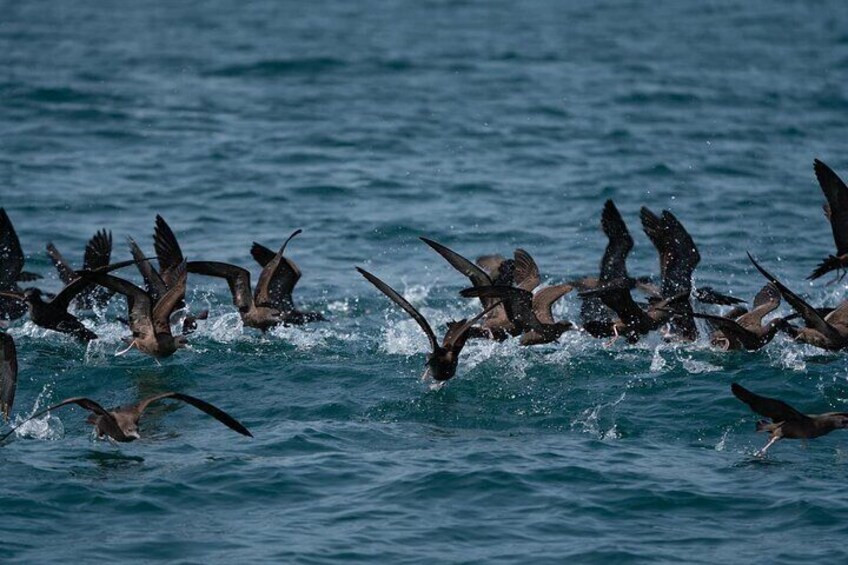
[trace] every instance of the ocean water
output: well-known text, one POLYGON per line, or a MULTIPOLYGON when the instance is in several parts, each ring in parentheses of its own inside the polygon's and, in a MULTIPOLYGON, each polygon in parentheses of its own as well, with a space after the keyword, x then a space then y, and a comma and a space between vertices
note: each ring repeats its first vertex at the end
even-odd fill
MULTIPOLYGON (((260 334, 242 328, 222 281, 191 277, 188 303, 212 311, 187 350, 159 363, 136 352, 115 358, 123 330, 112 318, 123 306, 115 299, 108 316, 87 318, 102 339, 86 347, 21 320, 9 330, 19 344, 20 376, 14 421, 67 396, 87 395, 111 407, 163 390, 178 390, 210 400, 245 422, 256 439, 240 437, 187 405, 160 404, 141 421, 144 439, 125 446, 94 440, 82 409, 68 408, 34 422, 0 450, 0 539, 4 561, 22 563, 70 561, 500 563, 842 562, 848 557, 847 437, 839 432, 809 443, 779 442, 764 459, 753 456, 766 439, 754 433, 755 416, 728 392, 732 380, 815 413, 848 406, 848 364, 843 355, 813 350, 780 337, 759 353, 717 353, 704 338, 691 345, 665 344, 657 335, 635 346, 599 342, 574 332, 538 349, 473 341, 463 354, 457 376, 438 391, 419 382, 427 344, 420 330, 352 269, 362 265, 398 288, 439 327, 478 308, 456 294, 468 283, 416 238, 425 234, 471 257, 523 247, 533 253, 547 283, 595 273, 606 241, 597 224, 604 199, 614 198, 637 241, 628 265, 633 274, 657 274, 656 254, 637 223, 639 206, 672 210, 692 233, 703 257, 695 281, 749 299, 764 282, 744 257, 747 251, 818 305, 843 299, 847 286, 803 279, 834 248, 811 163, 818 156, 848 179, 848 12, 841 1, 567 1, 157 2, 117 3, 35 1, 0 3, 0 203, 13 219, 32 270, 46 274, 46 289, 60 288, 43 247, 50 240, 78 263, 86 241, 101 226, 114 231, 116 260, 129 257, 123 241, 131 234, 148 249, 157 212, 172 225, 188 258, 231 261, 255 269, 248 252, 253 240, 275 247, 296 227, 304 230, 287 251, 304 272, 296 294, 300 305, 325 312, 330 322, 260 334)), ((569 295, 555 309, 559 317, 576 319, 580 303, 569 295)))

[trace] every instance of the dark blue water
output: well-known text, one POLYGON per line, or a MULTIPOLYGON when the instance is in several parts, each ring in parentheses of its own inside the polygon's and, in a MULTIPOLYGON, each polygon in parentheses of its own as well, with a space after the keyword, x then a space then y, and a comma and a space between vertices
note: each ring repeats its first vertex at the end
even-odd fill
MULTIPOLYGON (((848 405, 848 361, 780 338, 759 353, 718 353, 703 339, 688 346, 665 344, 657 335, 637 346, 603 344, 575 333, 540 348, 473 342, 464 353, 457 377, 437 392, 418 382, 427 346, 423 333, 352 270, 361 264, 397 287, 437 323, 473 313, 477 305, 456 296, 466 281, 416 238, 426 234, 470 256, 525 247, 535 256, 548 283, 595 272, 606 241, 597 226, 603 200, 615 198, 637 241, 629 267, 636 274, 657 273, 656 253, 638 227, 638 206, 672 210, 690 228, 703 258, 696 280, 749 299, 763 282, 744 257, 747 249, 817 305, 839 300, 847 287, 802 280, 833 245, 811 164, 817 156, 848 177, 848 12, 842 2, 481 2, 215 2, 0 2, 0 200, 17 227, 31 269, 48 274, 47 288, 60 287, 43 247, 51 239, 76 262, 96 228, 113 229, 118 259, 127 257, 123 239, 131 234, 149 248, 154 215, 161 212, 174 228, 189 259, 226 259, 249 267, 251 241, 277 246, 295 227, 305 231, 288 249, 303 271, 297 298, 331 318, 327 324, 275 330, 265 338, 242 328, 223 283, 192 277, 188 302, 213 312, 186 350, 160 364, 137 353, 115 358, 124 329, 114 321, 89 320, 102 339, 87 347, 19 321, 13 328, 22 364, 15 419, 67 396, 88 395, 111 407, 163 390, 178 390, 213 401, 245 422, 257 438, 243 439, 190 407, 162 404, 142 421, 144 440, 120 446, 94 440, 81 409, 66 409, 36 422, 0 452, 0 537, 4 559, 22 563, 67 561, 278 562, 754 562, 845 561, 848 511, 846 437, 837 433, 810 443, 778 443, 764 460, 752 455, 766 440, 752 431, 756 417, 728 393, 731 380, 816 413, 848 405)), ((556 307, 557 316, 577 319, 578 301, 570 295, 556 307)))

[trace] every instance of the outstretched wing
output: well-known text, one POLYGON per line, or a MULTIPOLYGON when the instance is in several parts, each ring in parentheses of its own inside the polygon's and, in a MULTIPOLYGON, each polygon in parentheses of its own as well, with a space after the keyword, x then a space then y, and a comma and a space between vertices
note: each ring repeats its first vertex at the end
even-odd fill
POLYGON ((823 318, 817 310, 789 289, 756 262, 749 252, 748 255, 749 259, 761 274, 773 284, 775 285, 783 297, 798 313, 809 327, 818 331, 829 339, 837 342, 841 340, 841 336, 838 331, 823 318))
POLYGON ((76 404, 87 410, 110 420, 115 428, 119 428, 118 424, 114 416, 96 402, 85 397, 74 397, 62 401, 34 414, 13 428, 0 438, 0 444, 18 429, 28 422, 61 407, 71 404, 76 404))
POLYGON ((46 247, 48 255, 51 259, 58 272, 60 280, 65 284, 70 283, 76 276, 75 271, 69 262, 65 259, 52 242, 49 242, 46 247))
POLYGON ((186 291, 187 277, 186 262, 183 260, 180 264, 170 269, 172 276, 172 284, 167 292, 153 305, 152 314, 152 320, 154 328, 157 334, 171 334, 170 319, 173 312, 177 309, 184 299, 186 291))
POLYGON ((12 224, 4 208, 0 208, 0 283, 4 286, 12 285, 18 280, 24 265, 24 255, 19 240, 12 224))
MULTIPOLYGON (((91 279, 86 279, 80 276, 79 273, 75 273, 75 278, 68 284, 50 301, 52 305, 66 311, 72 300, 79 294, 88 288, 91 283, 91 279)), ((105 274, 130 265, 135 263, 134 259, 125 261, 88 271, 81 271, 81 272, 105 274)))
POLYGON ((532 301, 534 316, 543 324, 555 324, 552 312, 552 308, 553 304, 566 294, 570 292, 573 288, 571 284, 560 284, 546 287, 535 294, 532 301))
POLYGON ((15 342, 12 337, 5 333, 0 333, 0 412, 2 412, 4 418, 7 422, 13 405, 16 390, 18 369, 15 342))
POLYGON ((731 388, 732 392, 737 398, 745 403, 755 412, 770 419, 775 422, 796 421, 806 421, 811 419, 781 400, 760 396, 748 390, 736 383, 732 383, 731 388))
POLYGON ((818 181, 827 200, 825 212, 830 222, 838 256, 848 253, 848 187, 836 173, 822 161, 814 159, 814 170, 818 181))
POLYGON ((728 338, 732 338, 736 340, 748 349, 755 349, 759 344, 759 337, 734 320, 720 316, 700 313, 692 313, 692 317, 703 319, 708 321, 717 329, 724 333, 728 338))
POLYGON ((112 251, 112 234, 104 229, 100 229, 89 241, 85 249, 83 267, 86 270, 91 270, 109 265, 112 251))
POLYGON ((128 238, 128 244, 132 255, 137 265, 137 267, 144 280, 145 286, 152 300, 157 300, 167 291, 167 287, 161 277, 159 273, 145 256, 141 249, 132 238, 128 238))
POLYGON ((540 274, 537 264, 527 251, 519 248, 514 251, 514 278, 515 286, 529 292, 538 287, 541 281, 540 274))
POLYGON ((182 252, 176 237, 166 221, 159 215, 157 215, 153 239, 154 239, 154 247, 157 257, 159 265, 159 271, 163 281, 168 288, 172 287, 176 282, 179 275, 176 270, 184 260, 182 252))
POLYGON ((157 401, 165 399, 176 399, 187 403, 195 407, 214 418, 236 432, 249 437, 254 437, 251 433, 244 425, 227 413, 215 406, 198 398, 186 394, 175 392, 166 392, 145 399, 135 406, 133 410, 138 420, 150 404, 157 401))
POLYGON ((289 290, 289 303, 291 291, 299 278, 300 273, 295 264, 293 273, 292 264, 284 256, 285 249, 290 241, 303 231, 298 228, 288 237, 279 250, 270 261, 265 264, 257 282, 254 294, 255 304, 277 307, 278 299, 283 301, 285 291, 289 290))
MULTIPOLYGON (((447 247, 433 240, 423 237, 419 238, 438 253, 453 267, 468 278, 473 286, 491 286, 493 282, 489 274, 480 267, 466 258, 447 247)), ((493 302, 492 300, 480 298, 484 308, 488 308, 493 302)), ((502 257, 500 263, 496 260, 487 262, 493 266, 497 264, 498 268, 503 261, 502 257)))
POLYGON ((377 277, 361 268, 356 267, 357 271, 370 282, 409 314, 418 324, 428 337, 431 347, 434 351, 438 350, 439 345, 435 335, 430 325, 420 312, 416 309, 401 295, 377 277))
POLYGON ((684 227, 671 212, 664 210, 662 216, 662 220, 666 230, 669 257, 662 283, 662 291, 664 298, 681 292, 691 290, 693 273, 700 260, 700 255, 690 235, 684 227))
POLYGON ((633 240, 624 221, 612 200, 607 200, 604 206, 601 219, 601 226, 609 241, 606 247, 600 266, 600 280, 604 282, 620 278, 627 278, 626 259, 634 244, 633 240))
POLYGON ((233 304, 241 310, 249 309, 253 303, 253 299, 250 284, 250 273, 246 269, 230 264, 222 262, 206 261, 193 261, 187 263, 187 272, 207 276, 224 278, 227 282, 233 299, 233 304))
POLYGON ((145 335, 155 335, 152 317, 152 304, 150 295, 146 292, 132 283, 120 278, 95 271, 79 271, 80 277, 96 283, 108 289, 123 295, 127 298, 129 324, 134 334, 145 335))

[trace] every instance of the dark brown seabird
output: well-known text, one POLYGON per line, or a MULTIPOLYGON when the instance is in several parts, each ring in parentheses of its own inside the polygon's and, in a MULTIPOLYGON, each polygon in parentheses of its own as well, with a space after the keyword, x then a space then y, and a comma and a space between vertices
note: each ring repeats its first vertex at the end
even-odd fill
POLYGON ((695 313, 694 317, 706 320, 716 328, 710 338, 713 345, 725 350, 737 350, 744 349, 750 351, 758 350, 768 344, 774 337, 779 329, 785 327, 786 321, 782 318, 773 319, 765 325, 761 325, 764 317, 778 308, 781 301, 781 296, 777 287, 771 283, 767 283, 755 296, 752 310, 736 316, 731 315, 721 316, 699 313, 695 313))
POLYGON ((184 299, 186 288, 187 274, 185 260, 173 270, 172 284, 166 292, 155 300, 150 293, 123 279, 97 271, 79 271, 80 279, 89 282, 94 282, 127 297, 128 319, 132 334, 128 347, 115 355, 122 355, 134 347, 145 353, 154 357, 167 357, 188 344, 184 335, 173 336, 170 324, 170 317, 184 299))
POLYGON ((138 427, 139 420, 149 405, 160 400, 173 399, 188 403, 216 419, 231 429, 245 436, 253 437, 251 433, 244 425, 222 410, 200 399, 186 394, 175 392, 165 392, 145 399, 136 404, 124 406, 110 410, 105 409, 95 401, 84 397, 75 397, 64 400, 33 415, 4 435, 0 439, 0 444, 25 423, 61 407, 71 404, 76 404, 94 413, 87 418, 87 422, 94 425, 99 438, 107 437, 118 442, 130 442, 140 438, 138 427))
MULTIPOLYGON (((79 319, 68 311, 71 301, 81 292, 90 286, 90 282, 79 276, 70 282, 54 297, 45 301, 43 292, 36 288, 30 288, 21 293, 0 292, 0 296, 20 301, 26 304, 29 311, 30 320, 38 326, 55 331, 72 335, 83 341, 89 341, 97 339, 97 335, 85 327, 79 319)), ((104 275, 109 272, 131 265, 135 262, 130 260, 99 268, 89 272, 104 275)))
POLYGON ((848 347, 848 301, 844 301, 836 308, 824 316, 816 309, 798 296, 757 263, 749 252, 748 257, 761 274, 777 287, 783 297, 806 323, 806 327, 795 328, 786 323, 784 328, 795 340, 828 350, 840 350, 848 347))
MULTIPOLYGON (((23 291, 17 283, 33 281, 41 278, 40 275, 23 271, 25 260, 19 239, 9 218, 4 208, 0 208, 0 292, 22 293, 23 291)), ((5 297, 0 297, 0 320, 15 320, 21 317, 26 313, 27 309, 25 304, 16 299, 5 297)))
POLYGON ((809 280, 816 279, 831 271, 837 271, 837 277, 834 282, 841 280, 845 275, 848 268, 848 188, 839 176, 822 161, 815 159, 814 164, 815 175, 828 202, 823 207, 825 216, 830 223, 836 248, 836 255, 830 255, 820 263, 807 279, 809 280))
MULTIPOLYGON (((515 250, 516 260, 508 260, 498 255, 485 256, 480 258, 488 271, 447 247, 431 239, 421 237, 420 239, 439 254, 456 270, 467 277, 474 287, 489 287, 497 284, 511 286, 515 280, 525 286, 533 283, 532 266, 525 260, 526 252, 520 249, 515 250)), ((489 338, 499 341, 522 333, 507 315, 503 305, 488 309, 499 300, 480 296, 483 308, 489 311, 480 327, 471 327, 469 337, 489 338)))
POLYGON ((243 324, 247 327, 256 328, 264 332, 277 325, 291 323, 302 323, 307 314, 294 310, 291 300, 291 291, 299 276, 299 271, 293 272, 283 254, 289 241, 302 231, 297 229, 283 244, 279 250, 265 263, 253 293, 251 293, 250 271, 229 263, 209 261, 193 261, 186 264, 190 273, 226 279, 233 298, 233 304, 238 308, 243 324), (282 309, 283 305, 292 307, 287 312, 282 309), (295 312, 301 316, 291 315, 295 312))
POLYGON ((455 374, 460 354, 468 338, 469 329, 487 313, 497 306, 499 302, 494 303, 470 320, 462 320, 451 324, 440 345, 431 327, 422 314, 397 292, 377 277, 361 268, 357 267, 357 271, 383 293, 404 310, 417 322, 428 338, 432 351, 428 356, 427 363, 427 369, 422 377, 423 380, 429 374, 437 381, 441 382, 452 378, 455 374))
POLYGON ((780 400, 761 396, 750 391, 736 383, 732 383, 731 388, 732 392, 737 398, 745 403, 755 412, 771 420, 771 423, 764 421, 758 422, 756 429, 759 432, 767 432, 771 434, 768 443, 758 452, 759 456, 765 455, 768 448, 780 439, 813 439, 827 434, 837 429, 848 428, 848 412, 835 412, 820 414, 803 414, 788 404, 780 400))
POLYGON ((251 254, 257 263, 263 267, 263 274, 267 265, 277 262, 276 271, 270 283, 267 299, 269 306, 277 310, 285 325, 299 325, 327 320, 320 312, 313 312, 301 311, 295 307, 292 296, 294 289, 301 277, 301 271, 293 260, 283 255, 288 242, 303 231, 298 229, 290 235, 278 253, 256 242, 252 245, 251 254))
POLYGON ((642 207, 640 215, 644 231, 659 252, 660 272, 662 280, 661 297, 666 300, 685 294, 685 298, 674 303, 675 314, 669 321, 669 330, 672 335, 691 342, 697 339, 698 332, 692 315, 693 311, 689 296, 692 291, 692 275, 700 260, 700 255, 690 235, 685 228, 669 210, 663 210, 661 217, 654 214, 647 207, 642 207))
MULTIPOLYGON (((101 229, 90 239, 85 248, 82 270, 92 270, 110 265, 112 247, 112 234, 104 229, 101 229)), ((80 292, 76 299, 77 306, 82 309, 91 309, 96 306, 100 308, 104 307, 114 293, 107 289, 94 285, 89 285, 80 292)), ((57 270, 61 281, 66 285, 71 283, 77 276, 76 271, 57 249, 51 241, 47 246, 47 251, 57 270)))
POLYGON ((17 383, 17 377, 18 369, 15 343, 12 337, 5 333, 0 333, 0 410, 5 421, 9 421, 9 415, 13 406, 17 383))
MULTIPOLYGON (((132 238, 128 238, 129 247, 132 255, 144 280, 145 288, 155 303, 178 281, 177 271, 185 260, 181 248, 173 231, 161 215, 157 215, 153 237, 154 241, 154 248, 159 266, 159 271, 145 257, 142 251, 132 238)), ((192 314, 187 311, 183 324, 182 333, 186 336, 197 329, 197 320, 206 320, 209 312, 205 310, 197 314, 192 314)), ((174 310, 174 313, 187 307, 183 296, 174 310)))

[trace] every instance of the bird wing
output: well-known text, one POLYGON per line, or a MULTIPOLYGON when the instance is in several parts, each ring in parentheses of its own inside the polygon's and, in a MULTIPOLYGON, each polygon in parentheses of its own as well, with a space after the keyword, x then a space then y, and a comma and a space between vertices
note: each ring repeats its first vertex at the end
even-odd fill
POLYGON ((16 349, 14 341, 12 337, 5 333, 0 333, 0 412, 2 412, 4 419, 8 421, 10 412, 13 406, 17 383, 17 373, 18 371, 16 349))
POLYGON ((176 271, 180 264, 184 262, 184 258, 180 247, 176 237, 166 221, 159 215, 157 214, 153 239, 154 239, 154 247, 157 257, 159 265, 159 271, 163 281, 168 288, 172 287, 180 275, 176 271))
POLYGON ((640 211, 640 217, 644 231, 657 250, 659 255, 660 277, 664 280, 669 256, 667 253, 666 231, 662 220, 646 207, 642 207, 640 211))
POLYGON ((702 313, 697 313, 693 312, 691 316, 709 321, 715 328, 721 330, 727 337, 735 339, 747 348, 756 348, 759 340, 758 336, 734 320, 725 317, 702 313))
POLYGON ((76 404, 87 410, 91 411, 98 415, 111 420, 115 427, 118 427, 117 421, 113 415, 96 402, 85 397, 72 397, 64 400, 32 415, 12 429, 0 438, 0 444, 18 429, 28 422, 61 407, 71 404, 76 404))
POLYGON ((695 289, 695 297, 699 302, 707 304, 722 305, 728 306, 738 304, 745 304, 744 300, 717 292, 711 287, 707 286, 695 289))
POLYGON ((848 301, 844 301, 825 316, 824 319, 828 324, 837 325, 848 328, 848 301))
POLYGON ((167 291, 167 287, 161 277, 159 273, 145 256, 141 249, 132 238, 128 238, 128 243, 131 253, 144 280, 145 286, 152 300, 156 300, 167 291))
POLYGON ((289 284, 292 290, 299 277, 299 270, 295 267, 295 273, 291 273, 291 265, 283 255, 288 244, 294 237, 301 233, 302 229, 297 229, 288 237, 279 250, 269 262, 265 264, 261 272, 254 291, 254 301, 259 305, 275 307, 275 293, 282 293, 289 284))
POLYGON ((552 305, 563 296, 572 290, 573 286, 569 284, 561 284, 546 287, 536 293, 533 297, 532 303, 534 316, 543 324, 555 324, 552 312, 552 305))
MULTIPOLYGON (((75 273, 75 278, 60 291, 50 302, 53 306, 65 311, 75 297, 90 286, 92 279, 86 279, 80 276, 79 273, 75 273)), ((130 265, 136 263, 133 259, 90 270, 79 271, 81 272, 105 274, 130 265)))
POLYGON ((732 392, 737 398, 745 403, 755 412, 770 419, 775 422, 796 421, 808 421, 810 418, 783 401, 758 395, 748 390, 736 383, 732 383, 731 388, 732 392))
POLYGON ((848 254, 848 187, 833 170, 817 158, 814 162, 815 174, 828 203, 825 211, 829 219, 838 255, 848 254))
POLYGON ((439 345, 435 335, 430 325, 420 312, 411 305, 406 299, 377 277, 361 268, 357 267, 357 271, 370 282, 409 314, 418 324, 428 337, 431 347, 434 351, 438 350, 439 345))
MULTIPOLYGON (((479 266, 445 246, 433 240, 423 237, 419 238, 438 253, 452 266, 458 271, 467 277, 475 287, 482 286, 491 286, 493 283, 492 278, 479 266)), ((493 302, 492 300, 480 298, 484 308, 488 308, 493 302)), ((503 257, 497 265, 503 262, 503 257)))
POLYGON ((515 286, 529 292, 538 287, 541 281, 540 274, 537 264, 527 251, 520 248, 514 251, 515 270, 514 275, 515 286))
POLYGON ((274 257, 276 253, 267 247, 254 241, 250 253, 258 264, 264 268, 274 257))
POLYGON ((795 309, 809 327, 818 331, 827 338, 834 341, 840 341, 842 338, 838 331, 823 318, 817 310, 789 289, 756 262, 749 252, 748 255, 749 259, 761 274, 773 284, 775 285, 785 300, 795 309))
POLYGON ((198 398, 186 394, 175 392, 167 392, 152 396, 143 400, 133 407, 133 412, 138 420, 150 404, 163 399, 176 399, 187 403, 195 407, 214 418, 236 432, 249 437, 253 437, 250 431, 242 424, 237 420, 219 408, 198 398))
POLYGON ((156 334, 152 319, 152 300, 150 294, 128 281, 120 278, 95 271, 79 271, 80 277, 96 283, 119 294, 126 296, 127 300, 129 324, 134 334, 138 334, 144 336, 156 334))
POLYGON ((684 227, 671 212, 664 210, 662 216, 663 223, 667 231, 667 240, 669 257, 662 283, 663 296, 667 297, 683 291, 690 290, 692 285, 691 281, 693 272, 700 261, 700 255, 690 235, 684 227))
POLYGON ((0 208, 0 283, 7 283, 11 286, 17 281, 24 266, 24 255, 19 240, 12 224, 4 208, 0 208))
POLYGON ((276 272, 270 281, 268 286, 269 302, 276 308, 283 312, 289 312, 294 309, 293 294, 294 289, 301 276, 300 270, 294 261, 287 257, 282 257, 276 272))
POLYGON ((60 280, 65 284, 70 283, 76 276, 75 271, 69 262, 65 259, 52 242, 49 242, 46 247, 48 255, 51 259, 58 272, 60 280))
POLYGON ((206 261, 193 261, 187 263, 187 272, 200 275, 224 278, 227 282, 233 299, 233 304, 241 310, 250 308, 253 303, 249 271, 238 266, 222 262, 206 261))
POLYGON ((756 295, 753 302, 753 309, 749 312, 745 313, 738 317, 737 321, 739 325, 748 328, 761 325, 763 317, 777 309, 780 305, 781 301, 781 295, 779 290, 774 284, 770 282, 763 287, 756 295))
POLYGON ((184 299, 186 291, 187 278, 186 261, 184 260, 178 265, 170 269, 173 276, 173 283, 165 294, 153 305, 152 312, 152 323, 157 334, 170 334, 171 330, 170 325, 170 318, 172 313, 184 299))
POLYGON ((112 251, 112 234, 104 229, 101 229, 90 239, 86 246, 84 257, 83 268, 86 270, 91 270, 109 265, 112 251))
POLYGON ((612 200, 606 200, 601 218, 601 226, 609 241, 606 247, 600 266, 600 281, 607 281, 619 278, 627 278, 626 259, 634 244, 633 240, 624 221, 612 200))

